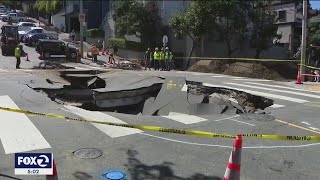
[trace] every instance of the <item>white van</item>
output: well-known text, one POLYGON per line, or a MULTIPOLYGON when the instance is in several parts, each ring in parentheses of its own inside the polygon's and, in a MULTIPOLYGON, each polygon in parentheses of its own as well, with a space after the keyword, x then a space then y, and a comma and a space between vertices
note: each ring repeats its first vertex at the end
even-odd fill
POLYGON ((16 21, 20 22, 28 20, 27 19, 27 17, 17 13, 7 13, 9 14, 1 15, 2 22, 3 21, 9 21, 7 20, 12 19, 12 21, 16 21))
POLYGON ((29 22, 20 22, 16 25, 18 26, 18 31, 24 31, 32 29, 31 28, 31 27, 35 27, 37 26, 33 23, 29 22))

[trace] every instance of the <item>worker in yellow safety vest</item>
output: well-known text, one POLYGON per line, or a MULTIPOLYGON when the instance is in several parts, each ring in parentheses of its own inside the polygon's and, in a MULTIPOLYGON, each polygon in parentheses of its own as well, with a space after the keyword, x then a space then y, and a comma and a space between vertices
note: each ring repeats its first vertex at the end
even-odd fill
POLYGON ((161 66, 161 71, 165 71, 166 67, 165 54, 164 47, 162 47, 160 52, 161 62, 160 60, 161 66))
POLYGON ((166 68, 167 71, 170 71, 171 70, 173 66, 173 62, 172 61, 173 57, 172 52, 168 49, 170 48, 166 47, 165 54, 166 68))
POLYGON ((20 60, 21 56, 21 52, 22 54, 21 48, 22 50, 22 45, 20 44, 19 43, 15 49, 14 54, 15 52, 16 62, 16 69, 20 69, 20 68, 21 58, 20 60))
POLYGON ((154 64, 154 69, 156 70, 160 70, 159 64, 161 59, 161 55, 158 48, 156 46, 155 51, 153 54, 154 64))

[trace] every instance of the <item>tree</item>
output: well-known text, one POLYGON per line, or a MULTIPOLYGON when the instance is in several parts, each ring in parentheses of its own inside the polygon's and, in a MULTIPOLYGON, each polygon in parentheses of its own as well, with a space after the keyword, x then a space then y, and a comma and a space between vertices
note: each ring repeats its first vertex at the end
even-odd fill
POLYGON ((4 5, 5 6, 10 7, 12 9, 22 9, 22 1, 20 0, 1 0, 0 3, 4 5))
POLYGON ((252 8, 249 14, 250 22, 251 20, 250 35, 250 43, 252 47, 256 49, 256 51, 255 58, 259 58, 261 52, 271 47, 272 45, 272 41, 276 36, 277 31, 277 27, 274 23, 275 19, 275 17, 272 11, 271 10, 271 2, 267 0, 258 0, 252 2, 252 8))
POLYGON ((61 0, 49 0, 51 1, 45 0, 36 0, 34 7, 37 11, 44 15, 51 15, 53 13, 57 13, 62 10, 63 5, 63 1, 61 0))
POLYGON ((316 46, 320 46, 320 22, 313 22, 315 23, 310 23, 308 29, 308 40, 309 44, 316 45, 316 46))
POLYGON ((147 1, 145 5, 140 1, 136 0, 119 0, 114 2, 113 7, 113 18, 115 22, 116 35, 122 37, 125 35, 135 35, 141 38, 142 41, 147 43, 149 46, 155 44, 156 38, 157 30, 160 25, 160 21, 159 12, 156 0, 151 0, 147 1))
POLYGON ((235 52, 239 47, 240 42, 244 40, 247 32, 248 17, 249 9, 250 11, 249 1, 237 0, 218 0, 213 2, 211 9, 215 10, 214 16, 215 22, 215 30, 219 33, 221 38, 226 44, 228 52, 228 56, 231 57, 231 54, 235 52))
POLYGON ((215 1, 195 1, 191 3, 191 5, 187 8, 186 12, 181 13, 174 16, 173 17, 170 22, 170 26, 173 30, 174 34, 174 36, 178 38, 182 38, 185 36, 191 37, 192 41, 192 46, 189 52, 188 57, 191 57, 195 47, 199 46, 199 44, 201 37, 207 33, 211 32, 212 28, 213 28, 212 13, 214 12, 211 8, 215 1))
POLYGON ((160 23, 159 9, 158 8, 157 1, 155 0, 150 0, 145 4, 144 8, 145 14, 144 19, 144 23, 142 23, 142 33, 144 37, 144 42, 145 40, 148 44, 148 46, 152 45, 153 46, 157 44, 159 30, 161 26, 160 23))
POLYGON ((113 18, 116 23, 115 22, 116 35, 119 36, 123 37, 125 35, 135 35, 139 37, 141 37, 142 36, 138 33, 142 31, 144 16, 144 10, 143 3, 139 1, 135 0, 119 0, 114 2, 113 7, 113 18))

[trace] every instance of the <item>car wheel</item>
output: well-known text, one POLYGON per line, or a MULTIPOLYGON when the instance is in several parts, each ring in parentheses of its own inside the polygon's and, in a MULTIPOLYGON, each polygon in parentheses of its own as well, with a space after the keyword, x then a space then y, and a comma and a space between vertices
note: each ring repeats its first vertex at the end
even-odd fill
POLYGON ((7 22, 7 18, 6 18, 1 19, 5 22, 6 20, 7 22))
POLYGON ((74 59, 76 59, 77 55, 75 52, 72 52, 71 54, 71 58, 74 59))
POLYGON ((33 46, 37 45, 36 44, 36 42, 32 41, 31 44, 33 46))
POLYGON ((49 59, 50 57, 50 53, 46 52, 44 55, 45 59, 49 59))

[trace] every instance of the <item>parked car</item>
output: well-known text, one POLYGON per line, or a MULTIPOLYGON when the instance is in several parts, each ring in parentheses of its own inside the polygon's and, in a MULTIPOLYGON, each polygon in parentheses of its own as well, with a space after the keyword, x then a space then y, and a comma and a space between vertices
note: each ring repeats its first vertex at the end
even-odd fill
POLYGON ((29 22, 20 22, 16 25, 18 26, 18 30, 21 31, 26 31, 31 30, 31 27, 35 27, 37 26, 33 23, 29 22))
POLYGON ((25 36, 29 34, 43 33, 43 29, 40 27, 31 27, 30 30, 20 31, 18 31, 19 37, 19 39, 22 43, 24 39, 23 40, 24 36, 25 36))
POLYGON ((52 39, 54 38, 45 34, 29 34, 25 36, 25 40, 24 41, 26 45, 31 46, 35 46, 41 38, 42 39, 52 39))
POLYGON ((57 40, 43 39, 39 39, 38 42, 35 47, 36 51, 37 52, 41 55, 43 54, 46 59, 48 59, 53 55, 64 55, 68 58, 75 59, 77 58, 77 51, 76 47, 70 46, 69 44, 65 44, 63 41, 57 40))
POLYGON ((2 21, 8 21, 10 19, 15 22, 19 22, 26 21, 27 17, 23 15, 20 13, 13 13, 11 12, 4 15, 1 15, 1 16, 2 21))
POLYGON ((29 34, 45 34, 52 37, 57 40, 58 38, 58 33, 51 31, 44 31, 43 28, 39 27, 31 27, 30 30, 26 31, 21 31, 17 32, 19 33, 19 40, 22 42, 24 42, 24 37, 29 34))

